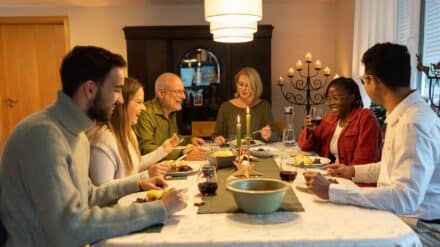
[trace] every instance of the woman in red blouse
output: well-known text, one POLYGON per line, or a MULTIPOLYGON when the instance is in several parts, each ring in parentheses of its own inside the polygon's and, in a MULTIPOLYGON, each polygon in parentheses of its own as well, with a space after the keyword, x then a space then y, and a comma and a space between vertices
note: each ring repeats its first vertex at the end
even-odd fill
POLYGON ((323 118, 320 124, 316 126, 311 123, 311 116, 307 115, 304 121, 305 128, 301 132, 298 142, 302 150, 307 151, 316 151, 321 156, 330 158, 333 162, 347 165, 371 163, 379 161, 381 156, 382 140, 382 136, 380 127, 373 113, 368 109, 363 108, 362 100, 360 94, 358 86, 352 78, 339 77, 330 82, 327 88, 326 94, 327 104, 331 110, 329 114, 323 118))

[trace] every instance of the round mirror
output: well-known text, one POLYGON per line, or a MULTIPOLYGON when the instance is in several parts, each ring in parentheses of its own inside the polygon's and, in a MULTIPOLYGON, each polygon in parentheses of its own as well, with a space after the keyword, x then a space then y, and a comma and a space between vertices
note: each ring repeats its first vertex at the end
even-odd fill
POLYGON ((180 62, 180 75, 184 85, 184 87, 206 87, 212 84, 216 83, 220 83, 220 66, 217 58, 212 52, 202 48, 198 48, 186 52, 180 62))

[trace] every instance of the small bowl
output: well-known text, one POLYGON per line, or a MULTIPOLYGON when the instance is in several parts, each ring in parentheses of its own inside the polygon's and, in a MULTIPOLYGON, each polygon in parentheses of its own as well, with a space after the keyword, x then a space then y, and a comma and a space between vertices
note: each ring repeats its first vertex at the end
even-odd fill
POLYGON ((236 151, 231 149, 226 149, 228 148, 224 149, 220 149, 208 154, 208 162, 211 164, 216 164, 216 165, 218 169, 231 167, 235 166, 232 164, 236 157, 236 151), (223 151, 230 151, 232 155, 224 156, 216 156, 216 152, 217 153, 223 151))
POLYGON ((232 180, 227 185, 227 189, 233 193, 234 200, 240 209, 247 213, 254 214, 267 214, 276 211, 281 205, 287 190, 291 186, 290 184, 277 179, 265 178, 254 178, 250 179, 232 180))

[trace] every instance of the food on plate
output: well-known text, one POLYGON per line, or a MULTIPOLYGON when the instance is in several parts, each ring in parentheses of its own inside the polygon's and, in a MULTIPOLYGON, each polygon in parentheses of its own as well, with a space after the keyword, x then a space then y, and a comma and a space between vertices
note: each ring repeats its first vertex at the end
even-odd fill
POLYGON ((194 147, 194 145, 192 144, 188 144, 188 146, 187 144, 183 150, 184 155, 185 154, 190 152, 194 147))
POLYGON ((319 158, 313 157, 305 156, 301 154, 297 154, 293 159, 293 162, 291 162, 295 165, 303 165, 307 166, 315 164, 321 164, 321 160, 319 158))
POLYGON ((188 162, 184 160, 181 160, 176 163, 175 162, 174 160, 168 160, 167 163, 170 167, 169 173, 170 172, 184 172, 191 171, 194 169, 186 163, 188 162))
POLYGON ((217 157, 227 157, 234 156, 233 152, 230 150, 218 150, 220 151, 215 151, 212 155, 212 156, 217 157))
POLYGON ((168 187, 161 190, 151 189, 146 192, 145 197, 140 197, 136 198, 135 202, 138 203, 142 203, 149 202, 157 200, 160 200, 163 196, 164 194, 168 193, 169 189, 169 187, 168 187))
POLYGON ((242 139, 241 141, 241 145, 254 145, 257 143, 253 140, 248 140, 242 139))
POLYGON ((259 148, 256 150, 262 152, 266 151, 264 148, 259 148))

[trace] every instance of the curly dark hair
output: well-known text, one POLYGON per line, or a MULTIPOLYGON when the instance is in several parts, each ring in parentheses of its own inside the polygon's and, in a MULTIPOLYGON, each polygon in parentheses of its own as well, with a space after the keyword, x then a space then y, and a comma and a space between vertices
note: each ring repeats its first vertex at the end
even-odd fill
POLYGON ((363 107, 362 97, 361 96, 358 84, 351 78, 342 77, 338 77, 330 82, 327 87, 325 96, 327 97, 329 88, 333 86, 340 86, 340 87, 345 89, 349 94, 353 94, 355 97, 353 102, 353 106, 356 106, 363 107))
POLYGON ((362 62, 365 66, 365 73, 376 76, 378 78, 389 88, 410 87, 411 66, 410 63, 410 55, 406 46, 391 43, 379 43, 368 49, 363 55, 362 62))

